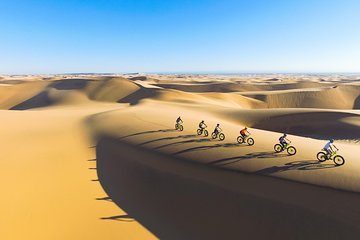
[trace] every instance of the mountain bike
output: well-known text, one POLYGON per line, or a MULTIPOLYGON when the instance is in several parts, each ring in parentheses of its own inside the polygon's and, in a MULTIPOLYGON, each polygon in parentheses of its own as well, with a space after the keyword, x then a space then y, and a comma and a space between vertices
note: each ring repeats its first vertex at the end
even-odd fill
POLYGON ((200 135, 204 134, 205 137, 209 136, 208 135, 208 131, 206 129, 200 128, 198 129, 197 130, 197 134, 200 135))
POLYGON ((254 145, 254 140, 251 136, 250 138, 250 135, 244 137, 241 135, 237 137, 237 142, 240 144, 245 143, 245 142, 250 146, 254 145))
POLYGON ((225 135, 223 133, 219 132, 213 132, 211 136, 212 136, 212 140, 213 139, 219 138, 220 141, 223 141, 225 139, 225 135))
POLYGON ((178 123, 175 124, 175 129, 180 131, 184 131, 182 130, 184 129, 182 124, 178 123))
POLYGON ((326 152, 328 151, 322 150, 317 154, 317 158, 319 162, 323 162, 327 160, 331 160, 338 166, 343 165, 345 163, 345 159, 342 156, 338 155, 336 151, 332 151, 331 153, 326 152))
POLYGON ((297 151, 295 147, 291 145, 289 144, 291 143, 288 143, 284 146, 280 144, 275 144, 274 148, 275 152, 279 153, 284 151, 286 150, 289 155, 295 155, 297 151))

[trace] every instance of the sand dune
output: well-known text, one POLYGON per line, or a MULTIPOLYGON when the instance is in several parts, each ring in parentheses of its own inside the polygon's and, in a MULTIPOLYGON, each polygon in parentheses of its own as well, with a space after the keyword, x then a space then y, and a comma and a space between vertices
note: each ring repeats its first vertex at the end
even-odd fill
POLYGON ((48 83, 40 81, 35 81, 37 82, 26 82, 17 84, 12 84, 0 85, 0 95, 1 93, 0 109, 9 109, 12 107, 22 103, 35 95, 36 95, 42 92, 44 88, 48 85, 48 83))
POLYGON ((268 108, 314 108, 337 109, 358 109, 358 97, 360 93, 360 87, 356 86, 342 86, 336 87, 305 90, 287 91, 289 90, 272 92, 249 93, 246 93, 247 96, 252 96, 256 99, 261 100, 265 102, 268 108))
MULTIPOLYGON (((165 116, 157 121, 150 121, 162 111, 173 112, 171 104, 160 109, 157 102, 148 102, 134 109, 110 112, 92 117, 87 121, 100 141, 97 147, 98 173, 106 192, 121 206, 134 216, 156 235, 161 238, 177 237, 182 239, 187 237, 216 239, 222 236, 229 239, 240 231, 247 238, 261 239, 268 235, 283 239, 291 238, 294 234, 300 239, 315 236, 320 239, 344 237, 353 238, 358 235, 359 229, 353 225, 360 216, 351 212, 357 209, 358 194, 346 194, 342 190, 360 192, 358 173, 359 165, 351 152, 358 148, 354 145, 339 144, 344 152, 347 160, 346 166, 337 168, 332 163, 318 164, 314 157, 321 147, 321 141, 294 136, 290 137, 300 153, 293 158, 283 154, 275 155, 271 149, 280 134, 252 129, 256 144, 252 147, 240 146, 234 143, 236 136, 237 125, 222 121, 228 140, 223 143, 196 136, 193 132, 197 125, 195 112, 183 109, 184 120, 189 128, 182 133, 172 130, 171 125, 166 125, 172 118, 165 116), (289 182, 258 178, 253 175, 239 175, 233 171, 247 172, 260 175, 274 176, 300 182, 309 183, 313 186, 299 185, 289 182), (313 185, 331 187, 339 190, 327 190, 313 185), (353 196, 355 200, 340 200, 346 196, 353 196), (230 172, 217 171, 217 168, 233 170, 230 172), (143 204, 137 200, 144 198, 149 201, 143 204), (344 209, 340 202, 347 202, 346 206, 349 210, 344 209), (274 214, 281 219, 273 223, 274 214), (303 224, 312 218, 311 225, 303 224), (122 124, 116 123, 117 119, 123 119, 122 124), (140 128, 146 122, 147 127, 140 128), (272 207, 263 207, 269 203, 272 207), (344 223, 344 218, 350 221, 344 223), (203 220, 210 217, 210 221, 203 220)), ((209 124, 214 125, 218 119, 209 115, 205 117, 209 124)))
POLYGON ((75 76, 2 76, 0 80, 0 112, 3 125, 1 143, 3 147, 0 173, 4 198, 0 199, 0 213, 1 239, 208 239, 266 239, 345 239, 357 239, 360 233, 359 222, 360 165, 357 160, 360 123, 360 85, 357 76, 298 76, 276 75, 222 76, 200 75, 136 75, 88 76, 79 74, 75 76), (315 157, 329 138, 335 138, 341 154, 346 161, 344 166, 336 166, 331 160, 320 164, 315 157), (210 133, 219 122, 226 136, 224 142, 195 135, 200 120, 205 120, 210 133), (283 153, 275 154, 273 148, 282 132, 287 132, 298 152, 294 157, 283 153), (248 125, 255 142, 254 146, 241 145, 236 142, 239 130, 248 125), (174 121, 180 114, 184 122, 184 132, 174 131, 174 121))
MULTIPOLYGON (((191 110, 185 107, 174 108, 174 105, 170 104, 160 106, 158 102, 147 102, 130 109, 105 113, 90 117, 87 121, 95 136, 100 140, 104 135, 119 139, 123 139, 132 144, 170 155, 208 164, 223 159, 225 164, 220 167, 237 167, 241 159, 249 160, 240 165, 240 171, 255 172, 276 165, 281 162, 278 158, 287 161, 287 155, 279 154, 274 154, 273 147, 282 133, 257 129, 251 130, 256 142, 255 146, 251 147, 237 144, 236 139, 241 125, 231 120, 222 119, 216 114, 203 113, 201 117, 205 119, 209 127, 209 132, 220 121, 226 137, 224 142, 201 137, 196 135, 199 108, 191 110), (173 131, 173 127, 169 124, 178 110, 181 110, 183 118, 186 124, 184 132, 173 131), (164 111, 172 113, 154 121, 159 114, 164 111), (252 159, 265 159, 256 168, 252 159), (122 119, 122 123, 118 123, 118 119, 122 119)), ((313 178, 310 172, 304 179, 302 175, 296 176, 296 180, 345 190, 360 191, 360 185, 355 187, 352 182, 359 181, 355 179, 347 181, 350 185, 345 185, 343 177, 355 176, 358 167, 354 165, 349 176, 345 173, 351 169, 351 167, 344 170, 344 167, 328 170, 324 169, 313 178), (327 177, 334 176, 334 171, 345 175, 338 179, 327 179, 327 177), (324 173, 324 177, 319 177, 324 173)), ((315 162, 317 153, 326 141, 307 137, 292 135, 290 137, 300 153, 288 159, 300 162, 304 161, 304 165, 311 165, 315 162)), ((345 158, 351 162, 356 163, 354 152, 358 146, 344 142, 337 144, 345 158)), ((329 165, 314 165, 315 169, 323 167, 334 167, 333 163, 329 165)), ((295 174, 290 174, 285 178, 294 180, 295 174)))
POLYGON ((156 84, 157 86, 189 92, 235 92, 258 91, 271 91, 278 90, 299 89, 313 88, 315 87, 328 86, 328 84, 323 84, 310 82, 302 83, 291 83, 273 84, 269 85, 262 82, 257 84, 251 83, 245 83, 239 82, 237 83, 225 81, 219 82, 204 82, 206 83, 201 82, 196 84, 192 83, 188 84, 180 83, 162 84, 161 82, 156 84))
POLYGON ((264 239, 269 237, 273 239, 291 239, 295 236, 300 239, 322 239, 355 238, 360 233, 360 229, 356 223, 360 216, 350 216, 344 213, 353 211, 359 200, 359 195, 347 193, 338 193, 332 190, 281 181, 267 178, 217 170, 210 167, 170 158, 166 155, 161 155, 110 139, 103 138, 99 143, 97 148, 98 170, 99 177, 106 192, 119 206, 123 206, 130 215, 134 216, 161 239, 231 239, 237 236, 248 239, 264 239), (124 157, 124 151, 129 155, 124 157), (340 202, 347 203, 341 206, 340 202))
POLYGON ((115 102, 139 90, 141 88, 134 83, 126 79, 122 78, 110 78, 104 80, 93 83, 87 86, 85 90, 86 94, 88 95, 90 99, 98 101, 102 101, 115 102))
POLYGON ((322 139, 336 138, 337 139, 359 139, 358 129, 360 117, 360 112, 351 112, 320 109, 268 109, 258 109, 254 110, 218 110, 217 114, 236 123, 252 127, 258 129, 273 131, 281 133, 285 132, 296 135, 322 139))

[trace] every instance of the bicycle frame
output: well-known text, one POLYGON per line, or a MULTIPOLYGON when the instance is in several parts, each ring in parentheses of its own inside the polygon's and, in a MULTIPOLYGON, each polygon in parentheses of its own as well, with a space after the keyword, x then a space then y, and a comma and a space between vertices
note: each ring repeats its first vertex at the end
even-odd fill
POLYGON ((337 154, 337 151, 331 151, 331 153, 329 153, 325 150, 323 151, 325 151, 328 158, 331 159, 337 154))

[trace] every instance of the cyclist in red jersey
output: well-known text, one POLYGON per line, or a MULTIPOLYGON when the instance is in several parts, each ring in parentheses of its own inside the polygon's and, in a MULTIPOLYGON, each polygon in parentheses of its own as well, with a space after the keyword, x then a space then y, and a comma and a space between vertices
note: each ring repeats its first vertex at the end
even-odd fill
POLYGON ((240 135, 244 138, 246 138, 249 134, 250 136, 250 133, 247 129, 247 127, 246 127, 240 131, 240 135))

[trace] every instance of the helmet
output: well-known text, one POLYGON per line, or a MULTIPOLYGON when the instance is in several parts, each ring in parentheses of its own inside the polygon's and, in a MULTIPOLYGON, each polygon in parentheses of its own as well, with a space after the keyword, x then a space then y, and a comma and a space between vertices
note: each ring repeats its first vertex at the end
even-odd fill
POLYGON ((282 135, 285 137, 288 135, 285 133, 282 135))
POLYGON ((203 123, 204 123, 204 120, 200 121, 203 123))
POLYGON ((334 141, 334 139, 330 139, 330 142, 333 143, 334 141))
POLYGON ((217 124, 218 127, 220 124, 217 124))
POLYGON ((247 127, 243 128, 246 130, 247 130, 247 127))

